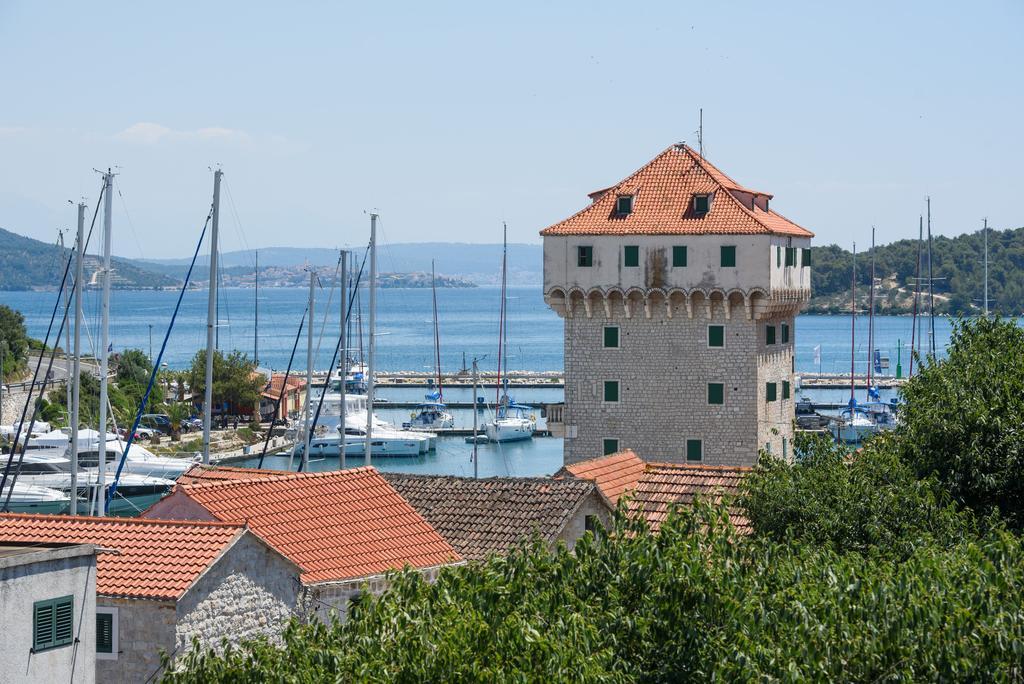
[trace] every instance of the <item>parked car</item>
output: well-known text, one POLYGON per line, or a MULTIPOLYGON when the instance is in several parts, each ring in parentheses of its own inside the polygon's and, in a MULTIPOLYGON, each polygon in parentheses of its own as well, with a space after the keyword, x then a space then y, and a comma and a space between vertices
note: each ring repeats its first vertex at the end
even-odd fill
POLYGON ((159 432, 166 435, 172 434, 172 425, 169 417, 165 414, 144 414, 141 418, 140 423, 140 427, 145 427, 155 432, 159 432))

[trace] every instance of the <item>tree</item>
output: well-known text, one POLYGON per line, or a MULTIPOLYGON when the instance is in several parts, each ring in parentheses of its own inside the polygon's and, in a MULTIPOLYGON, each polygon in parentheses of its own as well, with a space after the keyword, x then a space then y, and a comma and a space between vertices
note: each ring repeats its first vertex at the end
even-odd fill
POLYGON ((983 516, 998 511, 1016 529, 1024 528, 1024 364, 1024 331, 1014 321, 990 319, 955 320, 946 358, 940 361, 930 358, 920 363, 920 372, 906 384, 902 392, 904 401, 894 443, 901 458, 921 477, 935 475, 955 499, 983 516))
POLYGON ((131 383, 145 387, 152 371, 152 362, 141 349, 127 349, 121 353, 117 363, 116 377, 119 383, 131 383))
MULTIPOLYGON (((262 375, 255 373, 255 364, 249 360, 245 354, 236 350, 225 357, 218 349, 213 356, 213 403, 215 408, 226 405, 239 412, 247 413, 253 410, 265 384, 265 379, 262 375)), ((206 350, 199 350, 193 358, 188 377, 193 396, 197 401, 201 401, 205 391, 205 374, 206 350)))
POLYGON ((167 414, 171 424, 172 432, 171 437, 172 441, 180 441, 181 424, 191 416, 191 408, 183 403, 177 402, 173 402, 167 405, 167 414))
POLYGON ((0 369, 0 383, 24 365, 29 347, 29 340, 24 322, 24 317, 20 312, 16 311, 5 305, 0 304, 0 348, 3 354, 3 365, 0 369))

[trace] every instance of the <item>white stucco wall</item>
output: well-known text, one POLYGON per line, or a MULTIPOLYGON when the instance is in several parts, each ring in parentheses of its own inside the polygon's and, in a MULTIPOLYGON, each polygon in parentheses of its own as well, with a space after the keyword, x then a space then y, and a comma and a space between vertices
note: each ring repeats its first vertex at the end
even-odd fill
POLYGON ((6 625, 0 640, 0 680, 3 684, 23 682, 70 682, 91 684, 95 681, 95 552, 92 546, 85 545, 52 550, 42 549, 34 553, 0 557, 0 613, 6 625), (33 605, 38 601, 60 598, 73 595, 74 642, 33 654, 33 605))

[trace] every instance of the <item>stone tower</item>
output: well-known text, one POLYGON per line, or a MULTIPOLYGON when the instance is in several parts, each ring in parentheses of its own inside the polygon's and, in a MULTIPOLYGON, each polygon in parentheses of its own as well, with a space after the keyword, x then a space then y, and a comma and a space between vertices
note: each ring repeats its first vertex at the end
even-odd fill
POLYGON ((790 457, 793 432, 794 318, 810 297, 810 240, 814 234, 768 208, 772 195, 741 186, 684 144, 675 144, 617 185, 590 194, 592 203, 578 213, 543 230, 545 300, 565 321, 565 464, 628 448, 647 460, 733 465, 753 465, 761 448, 790 457))

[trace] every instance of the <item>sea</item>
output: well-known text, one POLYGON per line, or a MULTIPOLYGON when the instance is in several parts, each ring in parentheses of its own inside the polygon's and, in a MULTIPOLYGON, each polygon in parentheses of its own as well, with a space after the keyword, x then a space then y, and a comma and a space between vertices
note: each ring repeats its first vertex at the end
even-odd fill
MULTIPOLYGON (((309 300, 308 288, 262 288, 257 299, 254 288, 222 288, 219 296, 216 334, 219 349, 242 351, 261 366, 284 371, 294 348, 293 372, 305 372, 307 340, 305 329, 294 346, 309 300)), ((205 290, 187 290, 171 329, 178 292, 153 290, 116 290, 111 294, 110 333, 112 351, 139 348, 172 369, 188 368, 196 351, 206 347, 208 297, 205 290)), ((476 358, 481 371, 495 370, 498 358, 500 288, 493 287, 439 289, 437 295, 442 370, 449 372, 464 368, 476 358)), ((430 289, 383 289, 377 290, 376 367, 384 371, 434 371, 433 304, 430 289)), ((508 370, 561 371, 563 367, 562 321, 545 304, 539 287, 509 287, 507 298, 508 370)), ((797 317, 794 336, 797 372, 849 374, 851 363, 851 321, 849 316, 807 315, 797 317)), ((555 438, 539 438, 516 444, 478 445, 479 475, 549 475, 562 466, 562 442, 555 438)), ((373 459, 381 470, 459 475, 473 475, 472 446, 459 437, 439 439, 437 452, 417 458, 373 459)), ((313 291, 314 368, 327 369, 337 343, 341 308, 339 293, 328 286, 313 291)), ((900 363, 904 374, 908 373, 912 323, 909 316, 875 316, 874 347, 889 359, 891 375, 900 363)), ((57 297, 56 292, 0 291, 0 302, 22 313, 30 337, 45 338, 57 297)), ((83 304, 85 352, 96 355, 100 320, 99 292, 89 290, 83 304)), ((354 302, 349 347, 351 356, 365 350, 369 306, 364 293, 354 302)), ((857 316, 853 356, 856 374, 865 373, 868 363, 867 316, 857 316)), ((934 319, 934 342, 937 357, 944 357, 952 326, 948 318, 934 319)), ((561 401, 561 389, 521 390, 519 401, 535 403, 561 401)), ((849 389, 807 390, 802 394, 822 403, 842 403, 849 397, 849 389)), ((384 387, 378 396, 393 402, 419 400, 423 390, 384 387)), ((932 340, 927 320, 920 320, 919 347, 927 351, 932 340)), ((398 409, 381 409, 380 417, 399 424, 409 413, 398 409)), ((472 411, 455 410, 457 427, 472 425, 472 411)), ((287 467, 288 457, 270 457, 264 467, 287 467)), ((337 459, 311 463, 311 469, 338 468, 337 459)), ((469 400, 453 389, 445 395, 449 401, 469 400)), ((54 337, 63 312, 62 304, 50 338, 54 337)), ((883 400, 895 395, 883 390, 883 400)))

